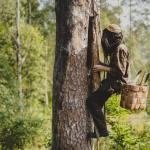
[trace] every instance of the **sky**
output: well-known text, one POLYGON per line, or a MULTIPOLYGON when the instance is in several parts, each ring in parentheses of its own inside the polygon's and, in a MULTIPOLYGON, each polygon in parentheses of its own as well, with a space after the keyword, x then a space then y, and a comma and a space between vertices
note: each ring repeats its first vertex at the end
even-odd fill
MULTIPOLYGON (((130 13, 130 9, 129 6, 124 6, 122 7, 123 9, 123 15, 122 13, 120 17, 121 19, 121 29, 126 30, 127 29, 127 25, 131 24, 130 23, 130 15, 129 17, 130 13)), ((110 5, 111 3, 111 6, 117 6, 118 8, 118 6, 121 1, 122 0, 106 0, 106 3, 107 1, 110 5)), ((150 4, 145 3, 144 6, 145 8, 146 6, 148 10, 150 6, 150 4)), ((40 10, 43 6, 43 3, 40 2, 40 0, 38 0, 40 3, 41 4, 39 8, 40 10)), ((138 8, 138 10, 142 11, 142 8, 143 4, 142 2, 141 7, 138 8)), ((141 16, 140 15, 138 16, 134 16, 137 20, 139 16, 140 18, 141 16)), ((136 1, 133 0, 132 3, 136 3, 138 1, 134 0, 136 1)), ((55 1, 53 0, 49 0, 50 1, 55 1)), ((134 7, 131 8, 134 9, 135 5, 134 7)), ((150 21, 150 17, 149 15, 149 19, 150 21)), ((43 2, 45 1, 43 0, 42 0, 43 2)), ((140 2, 139 0, 138 3, 140 2)), ((48 1, 46 0, 44 0, 46 1, 48 1)), ((129 2, 128 0, 127 2, 129 2)), ((111 10, 111 7, 110 8, 111 10)))
MULTIPOLYGON (((150 22, 146 20, 143 19, 147 16, 145 16, 141 14, 145 11, 142 9, 146 9, 146 7, 149 11, 150 7, 150 2, 146 2, 145 0, 145 2, 134 0, 132 0, 132 3, 130 3, 134 5, 131 8, 131 9, 133 12, 135 8, 137 12, 138 11, 141 12, 137 15, 135 15, 132 13, 134 16, 131 16, 135 19, 133 20, 142 20, 145 24, 149 24, 150 27, 150 22), (138 5, 135 4, 138 2, 138 5)), ((128 6, 124 6, 122 7, 123 9, 123 14, 121 14, 121 28, 123 29, 127 29, 127 25, 131 24, 130 23, 130 7, 128 6)), ((118 2, 122 1, 120 0, 107 0, 107 2, 108 2, 113 6, 117 6, 119 5, 118 2)), ((150 21, 150 13, 147 17, 149 18, 150 21)), ((134 29, 133 25, 132 24, 132 29, 134 29)), ((125 1, 128 2, 130 1, 125 1)))
MULTIPOLYGON (((126 29, 127 25, 131 24, 130 23, 130 16, 129 18, 130 11, 129 7, 124 6, 123 9, 123 14, 120 15, 121 20, 121 24, 120 24, 122 29, 126 29)), ((110 2, 109 3, 113 6, 118 6, 119 5, 118 1, 120 0, 106 0, 110 2)))
MULTIPOLYGON (((123 16, 128 16, 130 11, 128 7, 124 7, 123 9, 124 13, 125 14, 121 15, 121 28, 126 28, 127 24, 128 26, 130 22, 129 21, 129 17, 125 17, 123 16)), ((106 0, 110 2, 109 3, 113 6, 118 6, 118 0, 106 0)), ((43 6, 43 3, 40 2, 40 0, 38 0, 40 3, 41 4, 39 8, 40 10, 43 6)), ((53 1, 54 0, 52 0, 52 1, 53 1)))

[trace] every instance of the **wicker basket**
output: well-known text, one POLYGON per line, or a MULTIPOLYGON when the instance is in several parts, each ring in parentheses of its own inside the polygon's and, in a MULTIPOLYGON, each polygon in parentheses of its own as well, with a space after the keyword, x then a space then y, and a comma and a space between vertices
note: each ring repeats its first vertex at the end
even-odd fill
POLYGON ((149 86, 147 85, 143 86, 135 85, 128 84, 124 84, 122 85, 121 94, 121 99, 120 106, 123 108, 125 108, 129 110, 145 110, 146 106, 146 102, 148 93, 149 86))

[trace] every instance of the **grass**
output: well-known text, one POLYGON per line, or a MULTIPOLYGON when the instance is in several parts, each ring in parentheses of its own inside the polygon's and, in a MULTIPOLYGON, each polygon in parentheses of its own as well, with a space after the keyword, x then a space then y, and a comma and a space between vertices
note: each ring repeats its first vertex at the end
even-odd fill
POLYGON ((131 114, 128 115, 128 118, 129 122, 132 126, 134 130, 135 135, 137 133, 138 133, 144 129, 144 125, 150 125, 150 121, 149 116, 146 112, 147 111, 136 111, 135 113, 131 114))
MULTIPOLYGON (((133 128, 133 132, 134 130, 133 134, 137 134, 141 132, 142 131, 143 131, 145 125, 150 125, 150 121, 149 116, 146 112, 147 111, 137 111, 132 114, 129 114, 128 117, 127 116, 129 122, 132 126, 133 128)), ((99 149, 102 150, 106 150, 106 138, 104 137, 102 138, 100 138, 99 141, 99 149)), ((94 139, 94 149, 97 150, 97 139, 94 139)), ((108 137, 107 140, 108 146, 110 142, 110 140, 108 137)), ((106 125, 108 126, 108 130, 110 131, 110 125, 106 125)), ((109 150, 108 147, 107 150, 109 150)))
POLYGON ((46 120, 43 123, 42 127, 43 128, 39 129, 40 136, 39 136, 29 143, 31 144, 25 145, 27 146, 23 149, 26 150, 47 150, 49 149, 44 146, 44 143, 45 145, 48 141, 48 139, 51 139, 51 135, 52 123, 52 105, 50 102, 49 106, 43 105, 38 103, 34 105, 32 109, 34 110, 35 114, 38 112, 38 117, 41 117, 39 118, 46 120))

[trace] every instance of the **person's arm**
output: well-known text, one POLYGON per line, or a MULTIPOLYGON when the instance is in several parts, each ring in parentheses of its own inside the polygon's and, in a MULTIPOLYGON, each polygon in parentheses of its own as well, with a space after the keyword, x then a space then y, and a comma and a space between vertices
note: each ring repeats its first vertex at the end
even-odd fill
POLYGON ((123 51, 125 50, 117 50, 114 55, 114 61, 113 59, 114 63, 115 66, 113 67, 109 67, 98 65, 94 65, 93 68, 94 72, 102 71, 106 71, 106 72, 110 73, 111 76, 116 78, 120 78, 125 75, 126 68, 127 62, 127 54, 123 51))
POLYGON ((100 65, 104 66, 109 67, 109 65, 101 61, 99 57, 99 61, 100 65))
POLYGON ((112 68, 108 67, 99 65, 94 65, 93 67, 93 71, 96 72, 101 71, 105 71, 109 73, 110 73, 110 69, 112 68))

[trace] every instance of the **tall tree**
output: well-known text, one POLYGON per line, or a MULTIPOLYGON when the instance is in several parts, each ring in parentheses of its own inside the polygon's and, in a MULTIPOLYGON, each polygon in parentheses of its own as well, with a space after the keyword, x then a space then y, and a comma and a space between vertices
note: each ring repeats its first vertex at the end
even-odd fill
POLYGON ((132 0, 130 0, 130 57, 132 60, 132 0))
POLYGON ((41 0, 39 1, 35 0, 37 1, 32 1, 32 21, 32 25, 36 27, 39 29, 42 35, 46 41, 46 45, 47 53, 45 54, 48 59, 47 60, 45 63, 47 63, 46 71, 45 76, 45 99, 47 105, 49 100, 50 101, 51 101, 52 93, 52 87, 53 69, 54 64, 55 48, 55 43, 56 37, 55 39, 56 33, 56 25, 55 8, 55 4, 54 0, 41 0), (40 4, 42 4, 41 8, 40 5, 40 4), (48 78, 46 77, 48 76, 48 78), (47 73, 47 76, 46 75, 47 73))
MULTIPOLYGON (((89 17, 92 19, 97 12, 93 11, 93 4, 91 4, 96 2, 92 0, 84 1, 66 1, 55 0, 56 22, 56 43, 55 60, 53 80, 53 108, 52 131, 52 150, 69 149, 80 149, 93 150, 93 139, 87 137, 87 132, 91 131, 93 127, 93 124, 89 118, 88 113, 86 107, 86 99, 88 95, 92 92, 92 78, 91 74, 92 60, 92 43, 97 51, 98 46, 95 42, 95 38, 90 38, 93 34, 92 25, 89 25, 90 20, 89 17), (92 41, 88 41, 91 39, 92 41)), ((97 52, 95 57, 98 61, 98 54, 97 52)), ((99 79, 97 75, 94 75, 95 79, 99 79)), ((96 81, 94 85, 97 89, 96 81)))
MULTIPOLYGON (((30 45, 31 37, 31 29, 30 32, 30 36, 28 45, 25 55, 24 55, 22 59, 21 57, 21 46, 20 31, 20 0, 16 0, 16 38, 15 36, 9 29, 8 27, 8 30, 9 32, 15 42, 16 48, 17 61, 18 67, 18 76, 19 92, 20 102, 20 106, 22 106, 22 76, 21 74, 22 66, 24 63, 28 53, 30 45)), ((3 15, 5 23, 6 25, 7 21, 3 7, 2 9, 3 15)), ((30 17, 31 15, 31 7, 30 0, 28 1, 29 7, 29 11, 30 17)), ((31 17, 29 19, 30 29, 31 27, 31 17)), ((3 3, 0 0, 1 4, 3 3)))

